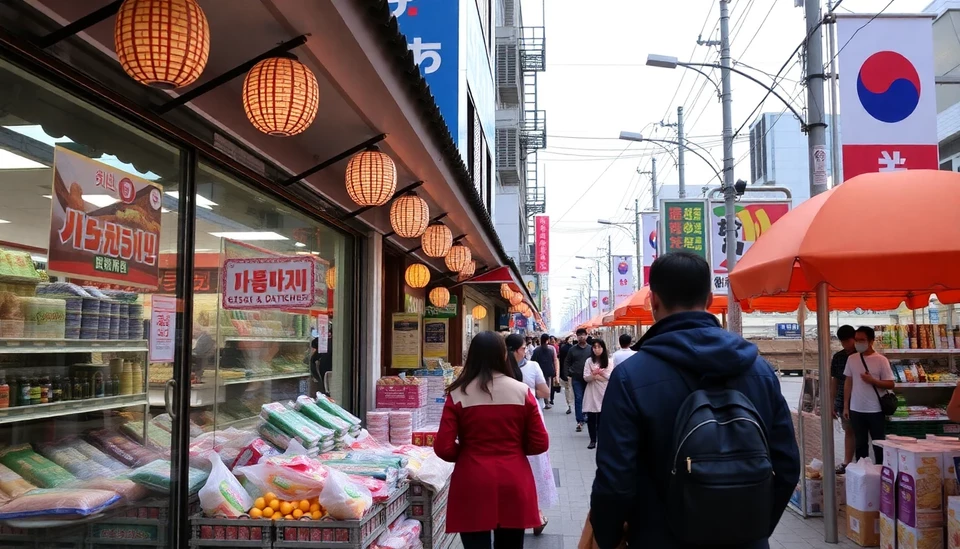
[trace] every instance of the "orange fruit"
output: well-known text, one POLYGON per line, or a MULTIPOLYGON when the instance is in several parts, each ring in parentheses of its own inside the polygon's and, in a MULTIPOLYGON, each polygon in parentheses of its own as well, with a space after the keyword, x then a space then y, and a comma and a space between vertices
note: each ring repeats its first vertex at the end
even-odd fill
POLYGON ((262 497, 268 502, 277 499, 277 495, 272 492, 268 492, 262 497))
POLYGON ((273 500, 269 500, 269 507, 273 509, 274 511, 278 511, 281 509, 281 505, 280 501, 276 499, 271 499, 273 500))
POLYGON ((280 503, 280 507, 279 509, 281 513, 286 516, 291 514, 294 507, 290 502, 284 501, 280 503))
POLYGON ((303 512, 299 509, 295 509, 292 514, 293 518, 295 519, 299 519, 303 516, 303 512))
POLYGON ((294 517, 291 515, 289 514, 282 517, 286 520, 293 520, 294 517))
POLYGON ((299 502, 299 508, 302 512, 306 512, 310 510, 310 508, 311 504, 309 500, 304 499, 299 502))
POLYGON ((262 510, 262 516, 265 518, 271 518, 275 513, 274 509, 271 507, 267 507, 262 510))
POLYGON ((255 508, 259 510, 263 510, 267 505, 265 498, 261 497, 260 497, 255 500, 254 507, 255 508))
POLYGON ((312 512, 316 512, 320 510, 320 506, 318 503, 314 503, 310 505, 309 510, 312 514, 312 512))
POLYGON ((256 507, 252 507, 254 508, 250 509, 249 514, 252 519, 259 519, 263 517, 263 510, 260 509, 256 507))
POLYGON ((314 520, 318 520, 322 518, 322 513, 318 510, 316 511, 312 511, 311 514, 311 518, 314 520))
POLYGON ((278 513, 274 513, 272 517, 272 520, 277 521, 279 521, 283 519, 283 518, 281 514, 277 512, 278 513))

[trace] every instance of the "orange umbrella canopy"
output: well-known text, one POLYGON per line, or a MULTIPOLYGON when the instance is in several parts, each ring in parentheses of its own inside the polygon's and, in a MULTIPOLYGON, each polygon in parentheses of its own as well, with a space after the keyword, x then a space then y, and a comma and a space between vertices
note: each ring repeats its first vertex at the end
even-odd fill
POLYGON ((960 264, 960 225, 955 218, 960 208, 960 173, 931 170, 910 170, 860 175, 803 203, 777 221, 749 249, 730 275, 730 283, 738 300, 787 293, 814 292, 819 283, 827 283, 831 292, 831 308, 841 308, 834 302, 838 299, 865 309, 895 309, 903 301, 913 308, 928 306, 930 293, 936 293, 942 303, 960 302, 960 269, 951 268, 960 264))

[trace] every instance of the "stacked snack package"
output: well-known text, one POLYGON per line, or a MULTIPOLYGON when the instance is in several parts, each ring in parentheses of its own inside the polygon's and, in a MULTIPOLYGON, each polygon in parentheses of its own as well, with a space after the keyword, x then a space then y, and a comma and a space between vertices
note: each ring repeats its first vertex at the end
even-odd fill
POLYGON ((24 444, 4 449, 0 454, 0 462, 32 484, 41 488, 53 488, 74 482, 76 477, 59 465, 35 452, 29 444, 24 444))
MULTIPOLYGON (((154 491, 164 494, 169 494, 171 483, 171 462, 164 459, 158 459, 134 470, 130 477, 133 481, 154 491)), ((207 479, 209 473, 189 466, 188 477, 188 493, 193 494, 197 492, 207 479)))
POLYGON ((284 433, 297 441, 307 449, 320 447, 324 434, 321 427, 293 409, 280 403, 270 403, 262 405, 260 416, 272 425, 278 428, 284 433))
POLYGON ((367 413, 367 431, 370 437, 373 437, 376 441, 385 443, 389 441, 390 425, 389 427, 390 412, 371 411, 367 413))
POLYGON ((398 445, 406 445, 412 443, 413 433, 413 418, 411 412, 390 412, 389 417, 390 434, 389 439, 391 444, 398 445))
POLYGON ((359 434, 361 429, 361 420, 330 400, 327 396, 318 392, 316 396, 316 404, 322 409, 346 422, 350 425, 349 432, 350 436, 355 436, 359 434))
POLYGON ((352 425, 339 417, 325 410, 317 405, 317 401, 306 396, 299 396, 294 405, 295 410, 327 430, 331 430, 335 447, 342 447, 344 439, 352 429, 352 425))

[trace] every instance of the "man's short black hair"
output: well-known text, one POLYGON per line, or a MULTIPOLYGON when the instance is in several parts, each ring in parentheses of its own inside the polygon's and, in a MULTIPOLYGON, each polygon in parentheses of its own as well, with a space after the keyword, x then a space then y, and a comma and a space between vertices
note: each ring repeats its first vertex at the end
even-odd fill
POLYGON ((542 334, 540 337, 540 344, 541 346, 546 345, 550 338, 551 337, 547 334, 542 334))
POLYGON ((707 261, 698 255, 687 252, 673 252, 661 255, 651 264, 649 278, 651 292, 655 293, 666 309, 672 310, 679 309, 692 309, 706 306, 711 293, 711 269, 707 261))
POLYGON ((854 339, 856 331, 852 326, 848 325, 843 325, 838 329, 836 334, 839 341, 843 341, 851 339, 854 339))
POLYGON ((619 337, 619 342, 620 346, 625 348, 625 347, 629 346, 632 341, 632 337, 628 334, 621 334, 619 337))
POLYGON ((872 327, 868 326, 861 326, 856 329, 856 333, 861 333, 865 335, 869 341, 875 341, 875 331, 872 327))
POLYGON ((579 336, 582 334, 587 334, 587 330, 584 328, 578 328, 576 332, 576 335, 579 336))

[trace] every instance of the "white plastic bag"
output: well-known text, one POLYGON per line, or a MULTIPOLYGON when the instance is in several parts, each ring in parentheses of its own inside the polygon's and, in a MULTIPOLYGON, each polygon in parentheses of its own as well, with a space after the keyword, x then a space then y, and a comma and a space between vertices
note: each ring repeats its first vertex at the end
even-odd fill
POLYGON ((254 501, 237 479, 226 467, 218 454, 211 452, 206 456, 211 464, 211 472, 206 482, 199 492, 199 496, 202 509, 207 516, 223 516, 229 518, 238 518, 253 506, 254 501))
POLYGON ((421 482, 431 487, 434 491, 438 493, 444 489, 453 472, 454 464, 445 462, 434 454, 423 461, 422 465, 419 470, 415 474, 415 478, 421 482))
POLYGON ((243 476, 261 493, 273 492, 283 500, 292 501, 312 498, 317 496, 321 493, 328 475, 328 470, 316 460, 305 455, 291 455, 286 453, 279 456, 274 456, 260 460, 259 464, 234 468, 234 473, 243 476))
POLYGON ((348 476, 338 471, 331 470, 319 498, 319 504, 334 518, 340 520, 357 520, 363 517, 373 504, 372 495, 367 488, 351 481, 348 476))

